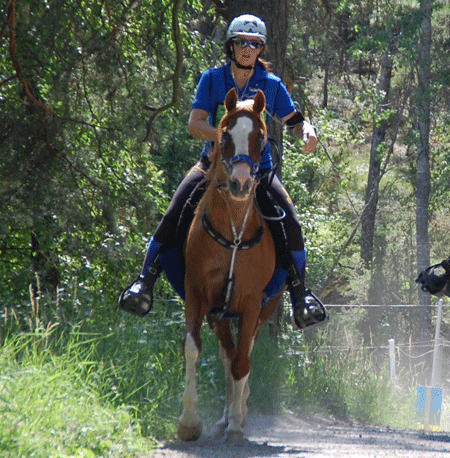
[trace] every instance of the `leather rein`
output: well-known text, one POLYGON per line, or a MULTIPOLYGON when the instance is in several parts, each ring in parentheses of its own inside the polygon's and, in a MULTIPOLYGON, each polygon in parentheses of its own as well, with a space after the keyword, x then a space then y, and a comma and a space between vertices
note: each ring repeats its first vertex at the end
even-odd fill
MULTIPOLYGON (((261 215, 261 224, 255 236, 250 241, 242 241, 242 237, 245 231, 249 214, 254 202, 255 197, 254 190, 249 200, 246 212, 243 221, 239 234, 235 224, 227 196, 222 195, 228 189, 228 185, 220 184, 216 174, 215 177, 217 184, 216 188, 221 194, 225 201, 227 206, 233 235, 233 240, 228 240, 219 232, 213 227, 206 213, 202 215, 202 224, 207 233, 218 243, 227 249, 232 249, 232 254, 228 274, 221 301, 221 303, 218 307, 214 307, 210 313, 216 316, 217 320, 221 320, 229 310, 235 283, 235 275, 234 271, 237 251, 250 249, 260 242, 264 233, 263 217, 261 215)), ((254 163, 250 157, 245 155, 240 155, 232 157, 228 165, 224 160, 222 163, 225 170, 228 174, 234 164, 238 162, 245 162, 249 164, 252 170, 252 176, 256 175, 258 169, 258 165, 254 163)), ((256 178, 256 185, 258 181, 256 178)))

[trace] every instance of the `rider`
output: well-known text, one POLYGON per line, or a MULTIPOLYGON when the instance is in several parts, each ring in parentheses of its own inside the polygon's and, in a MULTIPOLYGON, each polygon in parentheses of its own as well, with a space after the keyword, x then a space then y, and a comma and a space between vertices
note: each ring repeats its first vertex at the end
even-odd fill
MULTIPOLYGON (((136 281, 121 293, 119 303, 122 308, 138 315, 143 316, 151 310, 153 301, 153 286, 161 270, 158 260, 158 255, 174 245, 175 234, 179 218, 192 192, 203 179, 210 164, 208 155, 217 139, 217 125, 225 111, 223 106, 226 94, 231 88, 236 88, 240 101, 254 97, 259 88, 265 93, 267 118, 276 115, 289 127, 294 135, 306 142, 303 148, 303 152, 313 152, 318 141, 314 127, 305 120, 302 114, 297 108, 280 78, 270 72, 268 63, 259 58, 265 47, 267 34, 265 23, 258 17, 246 14, 233 19, 228 28, 226 35, 225 50, 229 62, 224 66, 207 70, 200 79, 188 123, 189 134, 206 141, 200 160, 190 171, 178 187, 166 212, 149 243, 142 270, 136 281)), ((261 178, 260 186, 266 187, 276 202, 285 212, 284 225, 289 253, 290 273, 287 281, 293 304, 293 317, 298 328, 303 329, 324 322, 327 317, 326 310, 319 300, 305 287, 305 274, 306 254, 300 224, 290 197, 276 175, 270 181, 267 177, 272 165, 269 143, 262 154, 259 171, 261 178)))

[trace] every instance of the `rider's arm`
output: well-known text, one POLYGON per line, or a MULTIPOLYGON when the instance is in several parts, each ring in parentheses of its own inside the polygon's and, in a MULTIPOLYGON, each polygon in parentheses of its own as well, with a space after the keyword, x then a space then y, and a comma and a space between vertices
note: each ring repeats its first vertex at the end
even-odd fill
POLYGON ((188 122, 188 132, 192 135, 200 139, 205 140, 216 142, 217 140, 217 129, 210 124, 208 120, 208 113, 201 109, 197 109, 195 108, 191 110, 188 122))
POLYGON ((306 143, 302 149, 303 152, 313 152, 315 149, 318 142, 317 135, 314 127, 307 121, 303 117, 299 111, 295 111, 281 119, 290 127, 290 129, 294 136, 303 140, 306 143), (298 123, 296 122, 298 119, 298 123))

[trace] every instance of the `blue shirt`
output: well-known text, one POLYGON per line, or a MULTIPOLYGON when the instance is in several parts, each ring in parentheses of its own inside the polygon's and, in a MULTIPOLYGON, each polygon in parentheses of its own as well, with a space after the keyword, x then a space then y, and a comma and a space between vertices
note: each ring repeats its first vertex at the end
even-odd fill
MULTIPOLYGON (((282 118, 288 115, 296 110, 295 106, 286 87, 279 77, 271 73, 264 71, 261 67, 257 66, 247 85, 240 90, 236 86, 230 70, 231 62, 224 66, 216 68, 211 68, 203 73, 199 81, 196 94, 192 106, 193 109, 200 109, 206 111, 209 115, 209 123, 216 127, 218 123, 225 113, 224 103, 226 95, 233 87, 238 90, 238 96, 240 100, 244 100, 255 97, 259 88, 264 92, 266 98, 267 122, 275 115, 282 118)), ((260 170, 264 170, 272 167, 272 160, 270 152, 270 144, 267 145, 262 155, 260 165, 260 170)), ((213 142, 206 141, 202 154, 206 156, 213 147, 213 142)))

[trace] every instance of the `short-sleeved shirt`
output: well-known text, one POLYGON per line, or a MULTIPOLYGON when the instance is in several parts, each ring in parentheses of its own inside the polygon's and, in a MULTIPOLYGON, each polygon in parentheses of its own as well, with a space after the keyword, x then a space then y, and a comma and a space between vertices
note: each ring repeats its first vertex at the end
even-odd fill
MULTIPOLYGON (((225 113, 224 103, 226 95, 232 88, 238 89, 236 86, 230 70, 231 62, 224 66, 216 68, 211 68, 203 73, 199 81, 196 94, 192 106, 193 109, 200 109, 206 111, 209 115, 209 123, 213 126, 217 126, 219 121, 225 113)), ((240 100, 244 100, 254 98, 259 88, 264 92, 266 99, 266 109, 268 113, 267 121, 276 114, 279 118, 283 118, 296 110, 293 100, 292 100, 286 87, 279 77, 271 73, 265 71, 259 66, 257 66, 247 85, 237 92, 240 100)), ((272 160, 270 152, 270 145, 268 144, 263 153, 260 164, 260 170, 264 170, 272 167, 272 160)), ((202 154, 206 156, 213 147, 213 142, 206 141, 202 154)))

